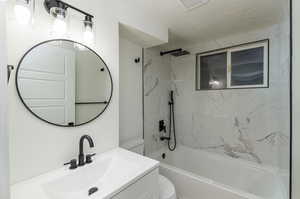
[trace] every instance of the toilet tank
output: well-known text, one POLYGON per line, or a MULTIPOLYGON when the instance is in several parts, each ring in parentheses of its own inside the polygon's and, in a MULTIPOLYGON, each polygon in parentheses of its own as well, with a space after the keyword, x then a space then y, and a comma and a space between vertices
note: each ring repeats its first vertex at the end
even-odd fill
POLYGON ((121 143, 120 147, 133 152, 137 153, 141 155, 144 155, 144 140, 142 139, 133 139, 135 140, 126 141, 128 142, 121 143))

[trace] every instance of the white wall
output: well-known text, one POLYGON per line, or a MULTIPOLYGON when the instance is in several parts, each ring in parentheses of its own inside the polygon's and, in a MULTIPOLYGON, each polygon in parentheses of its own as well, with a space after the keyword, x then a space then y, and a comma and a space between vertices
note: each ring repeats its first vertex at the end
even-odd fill
MULTIPOLYGON (((111 8, 111 14, 117 17, 121 24, 131 27, 153 38, 157 39, 152 41, 155 45, 159 45, 168 42, 168 29, 162 21, 160 16, 150 7, 144 1, 138 0, 132 0, 124 2, 124 0, 113 0, 103 3, 103 0, 100 5, 105 7, 105 4, 109 4, 114 5, 106 8, 111 8), (162 42, 161 43, 157 42, 157 40, 162 42)), ((149 46, 155 46, 145 41, 149 46)), ((148 40, 152 38, 143 37, 143 38, 148 40)))
POLYGON ((0 1, 0 100, 0 156, 0 199, 9 199, 9 181, 8 177, 9 172, 8 151, 8 140, 7 119, 7 98, 8 100, 7 93, 7 72, 6 68, 7 64, 6 62, 7 56, 6 58, 5 29, 5 3, 0 1))
POLYGON ((143 112, 142 95, 142 48, 138 45, 132 42, 121 37, 120 40, 120 98, 119 105, 120 111, 119 115, 120 119, 120 145, 121 145, 129 141, 141 139, 143 138, 143 120, 142 116, 143 112), (135 64, 134 60, 136 58, 140 58, 140 62, 135 64))
MULTIPOLYGON (((21 181, 59 167, 65 162, 78 155, 78 142, 81 135, 85 134, 89 134, 93 137, 96 147, 92 150, 98 153, 105 151, 118 146, 119 140, 119 118, 118 114, 119 108, 119 40, 118 23, 122 21, 137 28, 157 37, 161 40, 167 40, 168 30, 155 20, 155 13, 149 13, 137 8, 139 4, 137 0, 124 3, 124 0, 115 0, 111 1, 99 0, 84 1, 80 0, 68 0, 67 2, 71 4, 95 15, 95 45, 91 46, 103 59, 107 64, 111 71, 114 84, 114 91, 112 101, 107 110, 99 119, 81 127, 73 128, 63 128, 50 125, 39 120, 29 113, 22 104, 17 95, 14 83, 14 78, 12 78, 9 90, 9 119, 11 184, 21 181)), ((44 9, 42 0, 36 0, 37 4, 34 23, 32 26, 22 27, 17 24, 13 15, 13 8, 10 6, 7 13, 8 17, 7 29, 8 37, 8 63, 16 65, 24 53, 34 45, 45 40, 54 38, 49 33, 51 25, 50 18, 44 9)), ((67 38, 81 42, 82 22, 82 17, 70 12, 71 18, 69 28, 69 35, 65 37, 67 38)), ((9 2, 13 4, 13 0, 9 2)))
POLYGON ((292 199, 296 199, 300 198, 300 155, 300 118, 300 87, 299 89, 300 81, 300 25, 300 11, 299 13, 300 6, 300 2, 297 0, 293 0, 293 78, 293 116, 293 174, 293 182, 292 191, 293 189, 292 199))

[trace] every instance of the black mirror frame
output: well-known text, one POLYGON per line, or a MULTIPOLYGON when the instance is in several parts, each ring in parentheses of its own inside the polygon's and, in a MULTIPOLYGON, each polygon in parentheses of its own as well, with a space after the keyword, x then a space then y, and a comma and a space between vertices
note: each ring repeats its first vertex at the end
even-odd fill
POLYGON ((22 57, 18 64, 16 71, 15 80, 16 88, 19 98, 28 111, 36 117, 41 120, 49 124, 61 127, 76 127, 84 125, 91 122, 95 120, 101 115, 105 112, 111 101, 113 94, 113 81, 111 73, 107 65, 101 57, 93 50, 89 47, 83 44, 72 40, 64 39, 53 39, 51 40, 47 40, 42 42, 35 45, 26 52, 22 57), (104 108, 100 113, 90 120, 86 122, 76 125, 76 124, 71 126, 69 125, 62 125, 50 122, 42 118, 33 112, 27 105, 23 99, 21 95, 20 90, 18 84, 18 76, 20 67, 24 59, 33 49, 46 43, 52 42, 56 42, 54 41, 63 41, 70 42, 84 46, 86 48, 95 54, 104 64, 108 72, 110 78, 111 84, 111 91, 109 99, 107 102, 106 106, 104 108))

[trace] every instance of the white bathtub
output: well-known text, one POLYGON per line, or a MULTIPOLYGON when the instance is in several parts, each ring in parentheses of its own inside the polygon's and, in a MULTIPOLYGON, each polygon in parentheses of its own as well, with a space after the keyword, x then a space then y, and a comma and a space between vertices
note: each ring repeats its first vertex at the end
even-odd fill
POLYGON ((167 177, 174 183, 178 194, 188 199, 264 199, 287 199, 288 195, 284 185, 276 169, 265 167, 246 161, 223 156, 213 153, 189 148, 182 146, 178 146, 174 153, 167 150, 163 150, 151 155, 150 157, 159 160, 161 163, 160 172, 167 177), (162 153, 166 153, 166 158, 162 159, 162 153))

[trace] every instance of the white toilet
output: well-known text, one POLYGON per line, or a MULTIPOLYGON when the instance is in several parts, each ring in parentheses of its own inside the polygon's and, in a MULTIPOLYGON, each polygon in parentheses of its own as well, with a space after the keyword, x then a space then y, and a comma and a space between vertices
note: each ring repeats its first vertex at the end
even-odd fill
MULTIPOLYGON (((173 184, 170 180, 165 177, 161 175, 159 175, 159 191, 160 199, 177 199, 176 194, 175 188, 173 184)), ((144 149, 144 141, 141 139, 137 140, 135 140, 122 144, 121 147, 136 153, 143 155, 144 149)))
POLYGON ((161 175, 159 175, 159 187, 160 191, 159 196, 160 194, 160 199, 176 199, 176 193, 175 188, 171 181, 169 180, 165 177, 161 175))

